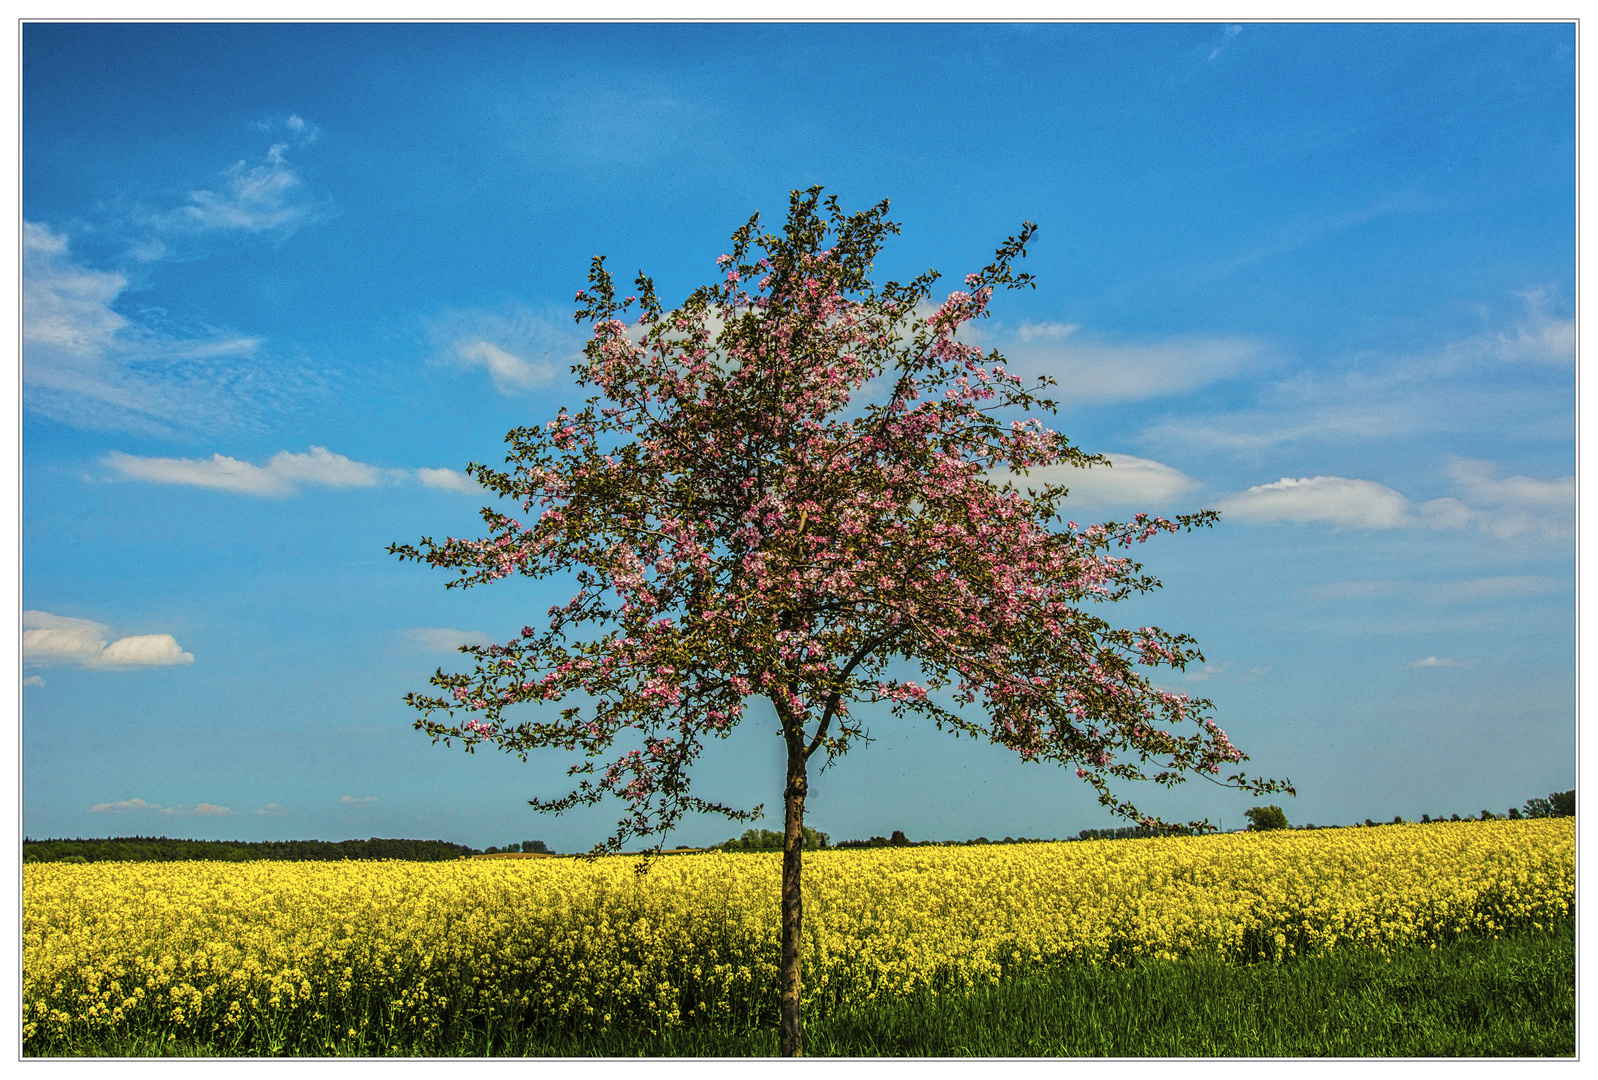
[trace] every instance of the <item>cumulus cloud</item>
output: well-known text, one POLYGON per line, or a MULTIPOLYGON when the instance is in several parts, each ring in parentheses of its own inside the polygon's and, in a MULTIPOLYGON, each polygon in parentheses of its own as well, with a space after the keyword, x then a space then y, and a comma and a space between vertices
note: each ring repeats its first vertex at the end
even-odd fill
POLYGON ((193 654, 183 650, 170 634, 139 635, 120 638, 107 643, 108 626, 85 619, 58 616, 38 609, 23 612, 23 658, 25 663, 35 665, 71 664, 86 668, 121 669, 194 663, 193 654))
POLYGON ((159 806, 151 804, 140 798, 133 798, 114 802, 96 804, 90 807, 90 813, 118 813, 135 812, 149 810, 161 810, 159 806))
POLYGON ((404 636, 434 651, 443 652, 454 652, 464 645, 487 646, 495 642, 485 633, 480 631, 429 627, 415 627, 403 631, 404 636))
POLYGON ((1498 477, 1498 468, 1490 463, 1455 457, 1445 469, 1464 498, 1444 497, 1413 506, 1402 493, 1373 481, 1332 476, 1280 480, 1218 499, 1217 506, 1230 519, 1250 523, 1286 522, 1331 524, 1336 527, 1375 530, 1401 528, 1463 529, 1472 527, 1505 541, 1525 536, 1553 541, 1574 535, 1575 477, 1540 480, 1524 476, 1498 477))
POLYGON ((1247 491, 1224 497, 1216 503, 1223 515, 1233 520, 1254 523, 1274 522, 1325 523, 1341 528, 1384 529, 1403 527, 1412 523, 1408 500, 1398 492, 1376 482, 1332 476, 1318 476, 1311 478, 1283 478, 1277 482, 1251 487, 1247 491))
POLYGON ((427 328, 437 362, 448 366, 486 371, 497 391, 506 395, 514 395, 551 384, 579 358, 583 339, 566 325, 566 319, 543 315, 523 306, 511 305, 499 310, 450 311, 432 320, 427 328))
POLYGON ((357 798, 347 795, 340 796, 339 803, 347 805, 356 805, 373 804, 379 801, 378 797, 372 796, 357 798))
POLYGON ((287 808, 273 802, 269 802, 263 806, 255 809, 252 813, 257 816, 278 816, 286 814, 289 812, 287 808))
POLYGON ((273 456, 265 466, 258 466, 219 454, 213 454, 210 459, 139 457, 116 451, 107 454, 103 462, 127 479, 202 487, 268 497, 283 497, 295 494, 301 484, 338 488, 376 486, 385 475, 382 470, 331 452, 324 447, 311 446, 306 454, 295 454, 282 451, 273 456))
POLYGON ((1066 464, 1030 469, 1025 477, 1004 469, 989 475, 996 484, 1009 480, 1021 489, 1042 487, 1047 484, 1061 484, 1070 490, 1065 506, 1088 508, 1123 506, 1160 506, 1198 490, 1204 485, 1178 470, 1157 461, 1121 454, 1107 455, 1111 464, 1080 468, 1066 464))

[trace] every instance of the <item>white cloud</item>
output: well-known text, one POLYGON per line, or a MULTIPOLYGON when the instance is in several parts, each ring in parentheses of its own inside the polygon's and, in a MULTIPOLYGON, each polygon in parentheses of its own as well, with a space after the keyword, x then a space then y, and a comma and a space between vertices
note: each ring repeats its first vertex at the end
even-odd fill
POLYGON ((90 813, 116 813, 135 812, 149 810, 161 810, 159 806, 147 803, 138 797, 125 800, 96 804, 90 807, 90 813))
POLYGON ((25 663, 36 665, 73 664, 80 667, 112 669, 193 664, 193 654, 183 650, 170 634, 140 635, 125 637, 106 643, 107 626, 85 619, 60 616, 37 610, 23 612, 23 658, 25 663))
POLYGON ((1042 323, 1023 322, 1017 330, 1017 337, 1023 342, 1029 342, 1036 339, 1059 340, 1066 338, 1079 329, 1079 325, 1048 322, 1042 323))
POLYGON ((1461 529, 1473 526, 1504 541, 1526 536, 1549 540, 1566 539, 1574 534, 1574 476, 1542 481, 1525 476, 1499 477, 1492 463, 1453 457, 1446 470, 1466 499, 1449 497, 1430 500, 1415 508, 1403 494, 1373 481, 1331 476, 1288 478, 1218 499, 1217 506, 1227 518, 1248 523, 1289 522, 1330 524, 1340 528, 1383 529, 1404 528, 1461 529))
POLYGON ((467 493, 481 492, 486 490, 473 478, 462 472, 446 468, 424 468, 415 470, 417 480, 425 486, 445 490, 467 493))
POLYGON ((1225 518, 1251 523, 1286 522, 1331 524, 1340 528, 1384 529, 1402 527, 1414 523, 1407 499, 1397 491, 1375 482, 1332 476, 1317 476, 1312 478, 1283 478, 1277 482, 1253 487, 1244 492, 1222 498, 1216 503, 1225 518))
POLYGON ((316 140, 320 133, 319 126, 304 119, 297 114, 289 115, 284 126, 299 138, 301 145, 308 145, 316 140))
POLYGON ((1109 467, 1098 465, 1086 468, 1065 464, 1030 469, 1025 477, 1004 469, 988 475, 994 482, 1001 483, 1008 478, 1024 491, 1027 487, 1038 488, 1050 483, 1063 485, 1070 489, 1065 508, 1089 508, 1119 506, 1159 506, 1200 489, 1203 485, 1192 477, 1160 462, 1122 454, 1111 454, 1109 467))
POLYGON ((1573 536, 1576 488, 1574 475, 1544 481, 1520 475, 1500 478, 1496 466, 1484 461, 1455 457, 1448 464, 1446 471, 1468 500, 1479 508, 1467 508, 1468 518, 1451 505, 1447 509, 1450 517, 1462 523, 1473 519, 1482 530, 1503 539, 1510 539, 1528 533, 1551 539, 1573 536))
POLYGON ((67 236, 52 232, 47 225, 24 221, 22 239, 24 266, 23 295, 23 335, 25 343, 48 347, 78 357, 93 357, 104 351, 127 321, 109 307, 128 283, 121 274, 92 270, 70 260, 67 236))
POLYGON ((1432 528, 1466 528, 1472 526, 1503 541, 1525 536, 1546 540, 1559 540, 1575 536, 1575 479, 1574 475, 1544 481, 1521 475, 1500 478, 1498 468, 1492 463, 1455 456, 1450 460, 1445 470, 1465 498, 1442 498, 1429 501, 1420 506, 1421 518, 1432 528))
POLYGON ((485 632, 449 628, 417 627, 403 631, 405 636, 432 650, 440 652, 454 652, 464 645, 487 646, 495 643, 485 632))
POLYGON ((156 812, 163 816, 234 816, 234 811, 224 805, 205 803, 201 803, 193 806, 171 806, 163 808, 156 808, 156 812))
POLYGON ((222 230, 255 233, 293 229, 310 215, 309 205, 295 199, 302 185, 300 177, 284 158, 287 143, 276 143, 268 149, 264 163, 252 166, 242 159, 223 172, 223 191, 219 193, 208 189, 190 191, 188 203, 159 218, 160 225, 181 230, 222 230))
POLYGON ((378 797, 372 796, 357 798, 347 795, 342 795, 339 800, 340 804, 353 805, 373 804, 379 801, 378 797))
POLYGON ((252 813, 258 816, 278 816, 286 814, 289 812, 287 808, 273 802, 269 802, 263 806, 255 809, 252 813))
POLYGON ((1520 293, 1524 312, 1497 329, 1464 335, 1432 349, 1405 356, 1370 354, 1348 358, 1339 371, 1302 370, 1290 378, 1261 384, 1256 405, 1222 414, 1162 420, 1146 429, 1143 436, 1153 444, 1208 448, 1248 456, 1259 455, 1281 445, 1355 440, 1366 442, 1437 433, 1479 434, 1494 431, 1566 437, 1573 431, 1574 407, 1570 384, 1558 379, 1558 369, 1575 359, 1575 321, 1554 316, 1542 292, 1520 293))
POLYGON ((567 319, 540 314, 524 306, 512 305, 493 311, 474 310, 445 312, 430 322, 427 329, 438 362, 454 367, 485 370, 500 393, 511 396, 554 383, 580 356, 583 338, 567 325, 567 319))
POLYGON ((368 487, 377 485, 385 474, 377 468, 328 451, 325 447, 312 446, 306 454, 293 454, 283 450, 273 456, 265 466, 258 466, 219 454, 207 459, 139 457, 113 450, 102 461, 127 479, 194 486, 268 497, 284 497, 296 493, 301 483, 335 488, 368 487))
MULTIPOLYGON (((122 274, 88 268, 71 258, 67 236, 40 223, 23 222, 22 338, 24 406, 33 412, 75 427, 169 436, 178 428, 203 429, 219 426, 239 415, 260 413, 265 398, 262 361, 257 357, 259 339, 212 331, 181 336, 132 322, 113 308, 130 281, 122 274)), ((302 375, 273 371, 279 390, 302 380, 302 375)))
POLYGON ((1140 400, 1185 394, 1214 382, 1241 374, 1260 363, 1264 352, 1258 344, 1241 338, 1187 338, 1140 344, 1078 342, 1074 337, 1075 326, 1058 324, 1023 324, 1016 336, 1019 344, 1006 349, 1012 372, 1049 375, 1060 384, 1049 389, 1066 406, 1140 400))
POLYGON ((1183 672, 1184 680, 1188 682, 1202 682, 1224 673, 1229 669, 1229 665, 1202 664, 1196 668, 1189 669, 1183 672))
POLYGON ((1458 661, 1450 658, 1439 658, 1435 656, 1428 656, 1422 659, 1414 661, 1406 665, 1406 669, 1412 669, 1442 667, 1453 667, 1474 668, 1479 662, 1475 660, 1458 661))
POLYGON ((457 343, 454 349, 455 359, 464 367, 482 367, 488 371, 497 389, 506 394, 545 385, 553 381, 556 373, 555 367, 548 363, 532 363, 485 339, 457 343))
POLYGON ((26 687, 31 686, 41 687, 47 684, 42 676, 36 675, 31 675, 22 679, 22 685, 26 687))

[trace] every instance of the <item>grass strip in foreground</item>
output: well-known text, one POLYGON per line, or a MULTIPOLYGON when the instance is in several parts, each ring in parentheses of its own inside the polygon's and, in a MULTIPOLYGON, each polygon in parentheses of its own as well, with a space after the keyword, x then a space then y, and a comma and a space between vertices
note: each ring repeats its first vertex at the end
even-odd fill
MULTIPOLYGON (((806 1052, 813 1056, 878 1057, 1500 1057, 1573 1056, 1575 1043, 1575 923, 1567 920, 1548 933, 1528 932, 1496 939, 1467 937, 1436 948, 1412 947, 1384 955, 1355 947, 1278 964, 1236 966, 1209 959, 1143 962, 1127 969, 1069 967, 959 994, 923 995, 811 1017, 806 1026, 806 1052)), ((379 1047, 347 1044, 294 1048, 302 1056, 384 1056, 734 1057, 776 1055, 775 1028, 727 1030, 695 1026, 653 1034, 617 1030, 583 1039, 531 1026, 525 1030, 455 1030, 443 1045, 379 1047)), ((131 1038, 113 1045, 80 1046, 66 1052, 96 1056, 230 1056, 238 1048, 131 1038)))

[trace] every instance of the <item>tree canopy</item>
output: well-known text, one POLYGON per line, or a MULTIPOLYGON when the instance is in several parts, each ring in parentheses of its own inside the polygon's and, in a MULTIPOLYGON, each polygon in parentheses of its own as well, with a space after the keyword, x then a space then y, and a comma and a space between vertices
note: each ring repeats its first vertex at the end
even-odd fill
MULTIPOLYGON (((876 287, 868 272, 892 224, 885 203, 849 216, 815 189, 794 193, 783 233, 760 233, 757 215, 735 233, 717 279, 668 313, 642 273, 634 294, 619 299, 603 258, 595 258, 576 315, 594 326, 576 381, 598 389, 582 410, 509 432, 506 469, 469 464, 468 473, 533 518, 484 509, 487 537, 390 546, 398 556, 458 571, 450 587, 576 572, 577 594, 507 644, 467 647, 476 670, 434 674, 438 694, 407 697, 434 739, 493 744, 521 757, 544 747, 583 753, 572 792, 531 802, 554 812, 616 796, 628 809, 605 848, 669 830, 690 812, 754 820, 764 808, 735 808, 692 793, 689 769, 709 739, 726 738, 754 696, 772 702, 794 754, 835 759, 866 733, 857 706, 882 702, 955 733, 992 740, 1031 760, 1070 764, 1111 809, 1145 826, 1165 826, 1111 790, 1111 780, 1178 784, 1187 773, 1210 777, 1246 759, 1208 715, 1210 702, 1155 688, 1142 668, 1180 668, 1202 656, 1191 638, 1150 627, 1118 630, 1089 610, 1160 584, 1113 550, 1214 521, 1214 512, 1057 528, 1065 485, 1020 489, 1009 478, 1046 465, 1108 466, 1027 414, 1055 408, 1005 369, 1002 357, 961 340, 960 328, 986 315, 994 290, 1032 284, 1012 267, 1035 231, 1030 222, 940 304, 929 304, 935 273, 876 287), (511 710, 571 696, 589 699, 554 714, 511 710), (890 666, 917 664, 921 679, 894 678, 890 666)), ((1225 782, 1257 793, 1284 788, 1236 771, 1225 782)))

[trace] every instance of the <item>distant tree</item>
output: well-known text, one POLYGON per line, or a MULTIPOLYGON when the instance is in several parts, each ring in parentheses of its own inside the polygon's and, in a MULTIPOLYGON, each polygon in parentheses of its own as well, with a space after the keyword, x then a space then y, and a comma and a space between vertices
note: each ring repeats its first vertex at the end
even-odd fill
MULTIPOLYGON (((509 575, 575 577, 579 590, 540 633, 529 626, 507 645, 463 646, 476 671, 433 675, 439 696, 409 694, 419 730, 470 749, 485 741, 522 758, 541 748, 583 752, 575 791, 531 804, 554 813, 616 797, 628 808, 602 850, 619 850, 631 836, 664 835, 687 813, 714 813, 749 822, 762 816, 691 795, 689 773, 708 740, 727 738, 753 696, 770 701, 785 748, 779 1043, 783 1056, 801 1054, 802 825, 812 756, 830 764, 865 733, 853 705, 877 702, 1015 750, 1023 759, 1072 766, 1112 811, 1144 824, 1165 826, 1111 792, 1110 782, 1181 783, 1190 773, 1210 779, 1247 758, 1206 714, 1212 703, 1160 689, 1145 670, 1203 659, 1192 638, 1149 627, 1116 630, 1088 607, 1156 589, 1160 582, 1112 550, 1214 522, 1214 512, 1059 529, 1065 485, 1021 489, 989 477, 1101 463, 1034 419, 1000 420, 1055 409, 960 332, 985 315, 994 290, 1033 284, 1013 268, 1036 228, 1029 222, 940 305, 931 301, 935 272, 877 287, 869 272, 893 225, 886 204, 848 216, 818 187, 792 193, 785 230, 761 234, 757 215, 734 233, 715 280, 668 313, 642 273, 633 296, 619 298, 601 257, 594 260, 576 317, 594 326, 576 377, 598 391, 582 411, 509 433, 508 472, 468 464, 477 482, 538 518, 530 524, 485 507, 488 537, 390 546, 391 554, 459 572, 449 586, 470 587, 509 575), (505 715, 517 705, 557 702, 572 693, 591 703, 524 718, 505 715), (888 671, 903 661, 919 665, 922 681, 894 680, 888 671), (622 321, 635 302, 642 318, 622 321)), ((1257 794, 1291 788, 1235 772, 1224 783, 1257 794)))
POLYGON ((1451 815, 1450 820, 1456 822, 1461 821, 1460 815, 1455 813, 1451 815))
POLYGON ((1288 819, 1281 807, 1273 805, 1251 807, 1245 810, 1245 816, 1250 823, 1248 827, 1249 831, 1269 831, 1289 828, 1288 819))
POLYGON ((1564 792, 1553 793, 1548 797, 1551 805, 1551 816, 1562 817, 1575 815, 1576 799, 1576 791, 1572 789, 1564 792))
POLYGON ((1497 817, 1490 811, 1484 808, 1480 813, 1479 820, 1484 821, 1493 820, 1497 820, 1497 817))
POLYGON ((1421 823, 1430 823, 1431 819, 1428 813, 1422 813, 1421 823))
POLYGON ((902 830, 893 830, 890 837, 889 843, 893 846, 899 847, 910 846, 911 843, 902 830))
POLYGON ((1507 814, 1508 819, 1513 820, 1521 820, 1522 816, 1520 810, 1513 806, 1508 809, 1507 814))
POLYGON ((521 845, 521 850, 526 853, 551 854, 544 841, 540 840, 524 840, 521 845))
POLYGON ((1405 823, 1401 815, 1395 815, 1392 822, 1394 824, 1401 824, 1405 823))

